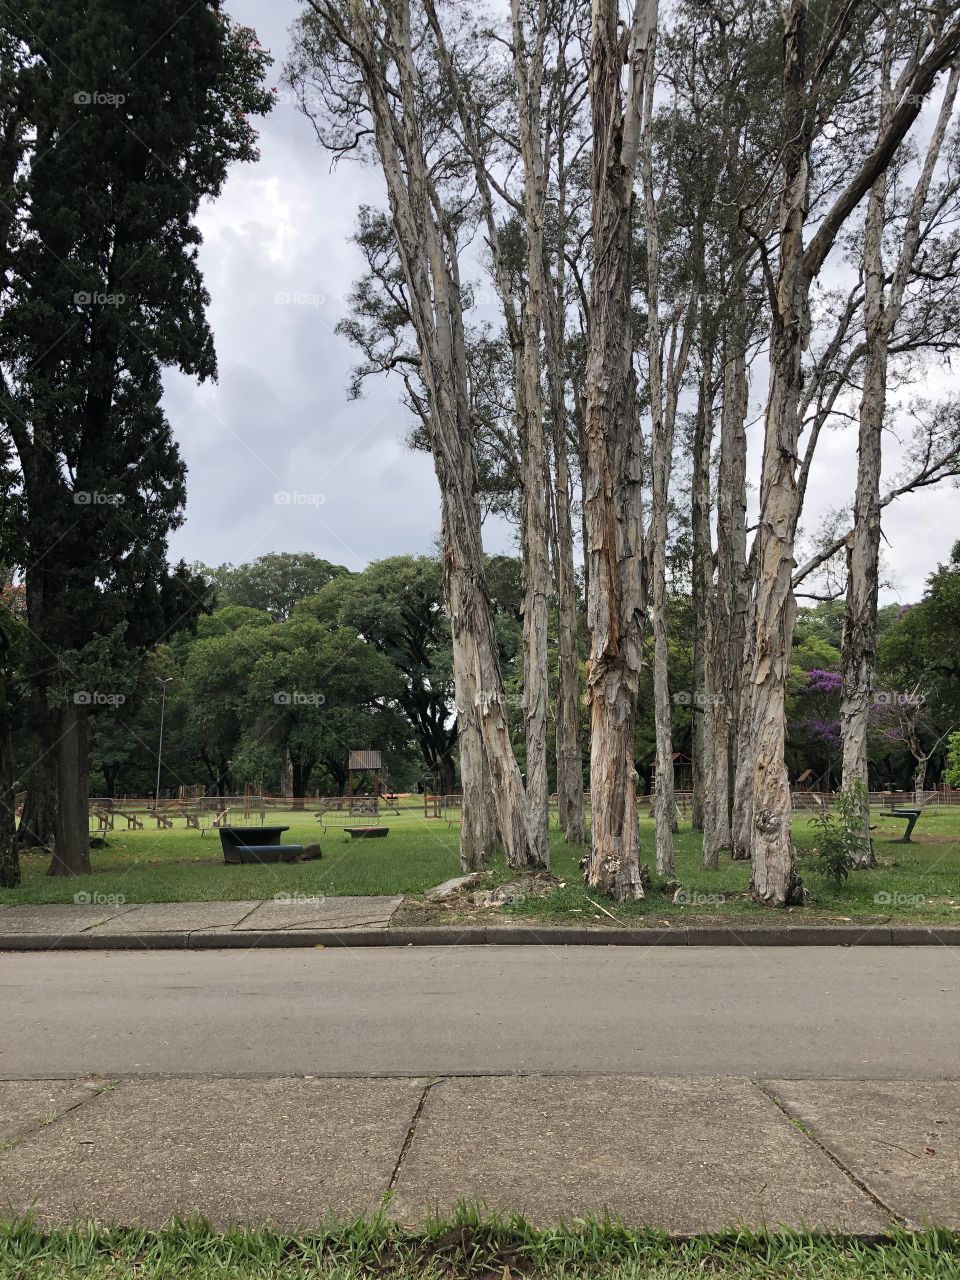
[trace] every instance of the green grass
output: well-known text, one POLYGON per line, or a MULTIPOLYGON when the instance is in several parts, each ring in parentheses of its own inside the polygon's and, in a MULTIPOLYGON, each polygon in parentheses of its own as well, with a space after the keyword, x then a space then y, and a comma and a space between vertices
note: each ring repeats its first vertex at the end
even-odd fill
POLYGON ((339 1224, 308 1235, 291 1235, 267 1227, 216 1232, 203 1223, 176 1223, 161 1232, 85 1227, 45 1232, 24 1221, 0 1226, 0 1280, 189 1280, 406 1280, 625 1280, 693 1280, 712 1275, 729 1280, 789 1280, 793 1277, 815 1280, 927 1280, 960 1280, 960 1236, 948 1231, 903 1232, 877 1242, 800 1233, 710 1235, 675 1241, 658 1232, 632 1231, 610 1222, 590 1220, 538 1231, 518 1218, 487 1218, 467 1208, 453 1219, 414 1229, 392 1224, 383 1216, 339 1224))
MULTIPOLYGON (((458 828, 411 811, 383 817, 391 832, 382 840, 354 842, 334 826, 325 835, 312 815, 273 810, 266 821, 290 827, 283 840, 293 843, 322 843, 321 861, 268 867, 224 865, 217 832, 177 829, 109 833, 109 847, 93 851, 93 875, 74 880, 47 877, 48 854, 29 854, 23 858, 23 882, 17 890, 0 891, 0 901, 9 904, 72 902, 77 894, 90 894, 94 901, 117 899, 129 903, 170 901, 268 899, 278 894, 339 895, 402 894, 415 898, 458 871, 458 828)), ((788 920, 799 923, 822 919, 960 924, 960 810, 929 810, 921 820, 911 846, 891 842, 902 833, 903 821, 876 815, 875 846, 881 865, 874 871, 852 873, 843 888, 836 890, 809 863, 817 833, 805 815, 794 820, 794 833, 811 899, 810 906, 787 913, 788 920)), ((771 913, 747 900, 750 866, 724 859, 716 872, 700 866, 700 836, 685 823, 675 839, 678 876, 690 901, 677 905, 654 885, 646 900, 637 904, 600 904, 625 923, 646 924, 714 921, 758 924, 770 921, 771 913)), ((560 923, 614 924, 591 900, 582 883, 578 862, 584 851, 567 846, 558 830, 552 831, 552 870, 565 885, 545 899, 531 899, 502 913, 560 923)), ((653 822, 641 820, 644 860, 652 859, 653 822)), ((501 860, 492 869, 493 881, 509 878, 501 860)))

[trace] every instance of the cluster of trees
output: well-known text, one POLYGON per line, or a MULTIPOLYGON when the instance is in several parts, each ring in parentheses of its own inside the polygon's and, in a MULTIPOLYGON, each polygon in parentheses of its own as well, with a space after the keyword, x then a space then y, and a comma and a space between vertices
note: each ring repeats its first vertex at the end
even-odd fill
MULTIPOLYGON (((26 615, 9 608, 0 629, 0 699, 21 699, 30 745, 23 837, 53 844, 55 873, 87 867, 88 709, 76 692, 130 689, 130 713, 149 716, 151 665, 170 661, 172 712, 184 760, 215 787, 275 772, 288 758, 301 790, 329 781, 352 738, 376 734, 392 759, 448 769, 454 735, 464 799, 460 862, 476 868, 500 842, 512 867, 548 866, 548 794, 555 785, 567 841, 585 843, 584 762, 593 804, 585 873, 593 888, 623 899, 643 896, 637 802, 646 744, 656 761, 656 870, 673 877, 673 754, 689 731, 705 863, 749 857, 756 900, 777 908, 804 898, 791 837, 790 769, 801 739, 837 748, 843 786, 867 782, 878 733, 878 673, 907 698, 898 740, 918 764, 939 752, 948 679, 932 635, 950 613, 954 560, 903 619, 877 611, 882 510, 960 472, 960 399, 928 392, 958 342, 960 20, 951 1, 681 0, 661 14, 656 0, 510 0, 487 13, 446 0, 304 0, 285 73, 328 152, 378 166, 387 206, 362 209, 355 239, 365 265, 341 328, 358 352, 354 393, 372 376, 396 378, 412 417, 411 443, 431 452, 442 501, 440 564, 407 563, 370 593, 358 580, 394 572, 388 560, 359 576, 306 562, 296 582, 257 567, 207 572, 166 563, 166 537, 182 517, 183 469, 160 406, 160 370, 172 365, 203 379, 216 372, 193 219, 199 198, 217 194, 229 164, 256 155, 248 117, 266 111, 265 55, 250 31, 230 25, 216 1, 162 0, 133 21, 123 0, 65 0, 54 17, 28 0, 5 24, 0 45, 0 480, 0 558, 25 587, 26 615), (841 431, 857 461, 850 503, 817 532, 801 525, 819 440, 841 431), (485 556, 481 523, 491 509, 516 521, 520 563, 485 556), (766 385, 757 475, 747 467, 750 406, 766 385), (900 433, 899 471, 884 474, 884 431, 900 433), (415 634, 430 598, 429 646, 415 634), (186 623, 198 631, 156 648, 186 623)), ((97 767, 121 786, 104 715, 95 715, 97 767)), ((13 753, 0 733, 0 801, 11 789, 13 753)), ((866 809, 860 862, 872 860, 866 809)))
MULTIPOLYGON (((479 866, 499 835, 511 866, 546 865, 551 593, 557 612, 555 751, 562 820, 569 841, 584 840, 579 700, 587 702, 592 819, 586 879, 617 898, 641 897, 635 744, 646 648, 652 649, 658 872, 673 876, 671 561, 686 552, 695 641, 696 751, 705 865, 714 867, 722 850, 751 861, 756 900, 776 908, 804 899, 792 839, 787 733, 797 598, 842 593, 839 725, 844 786, 867 782, 877 663, 880 512, 892 501, 958 473, 959 401, 921 397, 930 367, 957 343, 959 19, 950 0, 877 6, 865 0, 682 0, 661 14, 656 0, 515 0, 486 14, 443 0, 306 0, 286 72, 323 144, 335 157, 358 156, 381 169, 388 205, 362 211, 356 239, 367 263, 342 329, 359 351, 354 390, 372 375, 398 378, 415 420, 414 439, 432 453, 442 500, 442 557, 465 795, 461 861, 479 866), (523 776, 517 761, 484 568, 481 518, 485 504, 514 514, 523 558, 523 776), (830 429, 847 430, 858 460, 852 501, 818 537, 804 539, 801 521, 817 444, 830 429), (766 375, 758 484, 748 483, 747 438, 750 398, 766 375), (883 431, 895 420, 911 435, 892 483, 881 483, 883 431), (586 636, 577 650, 575 526, 583 544, 586 636), (676 537, 682 496, 692 515, 682 549, 676 537)), ((866 807, 861 862, 872 860, 866 807)))
POLYGON ((184 466, 161 405, 161 371, 173 367, 202 381, 217 373, 212 336, 205 317, 208 298, 196 257, 200 236, 194 219, 201 201, 217 195, 232 164, 257 158, 252 118, 269 110, 272 100, 262 81, 270 60, 250 29, 232 24, 218 0, 159 0, 146 8, 121 0, 64 0, 53 7, 35 0, 4 6, 0 28, 0 579, 26 586, 22 611, 5 610, 0 628, 0 701, 4 744, 0 752, 0 877, 8 883, 19 875, 12 835, 10 722, 11 672, 19 669, 28 685, 29 784, 22 838, 53 847, 52 874, 72 874, 89 869, 87 824, 88 714, 96 692, 113 697, 149 648, 204 605, 204 584, 184 566, 167 563, 167 537, 183 518, 184 466))

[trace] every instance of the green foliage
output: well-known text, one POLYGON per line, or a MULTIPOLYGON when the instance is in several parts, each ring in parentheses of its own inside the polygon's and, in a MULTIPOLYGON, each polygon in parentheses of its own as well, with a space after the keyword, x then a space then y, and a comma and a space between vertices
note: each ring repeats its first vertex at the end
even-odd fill
POLYGON ((817 831, 814 864, 817 870, 837 889, 841 888, 856 863, 857 853, 862 845, 864 836, 864 811, 869 805, 868 795, 862 781, 857 779, 846 788, 837 792, 833 810, 825 808, 810 820, 817 831))
POLYGON ((944 776, 947 783, 952 787, 960 788, 960 730, 948 739, 945 771, 944 776))

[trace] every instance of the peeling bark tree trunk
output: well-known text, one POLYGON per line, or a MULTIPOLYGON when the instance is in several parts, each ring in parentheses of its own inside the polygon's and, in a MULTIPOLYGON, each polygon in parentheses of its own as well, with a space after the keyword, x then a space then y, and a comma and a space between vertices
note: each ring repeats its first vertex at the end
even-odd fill
POLYGON ((663 878, 672 879, 675 874, 673 837, 676 821, 673 767, 672 706, 669 692, 666 560, 669 485, 673 450, 673 419, 664 407, 659 291, 660 252, 657 213, 653 186, 651 125, 655 32, 651 38, 650 63, 644 98, 644 135, 641 147, 641 163, 647 267, 647 338, 651 416, 652 487, 649 544, 651 619, 654 643, 653 685, 656 758, 654 811, 657 873, 663 878))
POLYGON ((594 144, 591 171, 594 259, 590 295, 591 316, 586 375, 584 506, 588 568, 588 616, 591 644, 587 668, 587 696, 591 713, 592 840, 586 870, 588 884, 621 900, 642 898, 634 746, 637 694, 641 664, 642 576, 642 524, 641 465, 631 338, 631 220, 645 78, 652 70, 650 55, 656 26, 656 2, 641 0, 635 5, 626 58, 629 76, 625 107, 621 86, 624 53, 620 38, 618 0, 593 0, 590 87, 594 144))
POLYGON ((465 873, 481 869, 485 864, 487 852, 484 829, 484 816, 487 808, 484 791, 483 747, 479 725, 471 707, 458 702, 459 746, 462 799, 459 857, 461 870, 465 873))
POLYGON ((548 623, 549 565, 549 472, 544 425, 540 344, 546 300, 543 231, 545 219, 546 174, 540 139, 540 121, 546 15, 544 2, 540 4, 532 54, 527 52, 520 0, 512 0, 513 61, 517 94, 521 154, 524 168, 524 202, 527 257, 527 294, 522 316, 522 376, 521 457, 524 533, 524 706, 526 737, 526 792, 529 820, 531 861, 549 866, 549 790, 547 764, 547 723, 549 700, 548 623))
POLYGON ((580 745, 580 680, 577 635, 577 606, 570 474, 568 454, 563 312, 565 293, 565 267, 562 249, 566 236, 566 206, 562 159, 560 160, 561 180, 558 202, 558 237, 561 247, 555 258, 553 282, 546 272, 547 302, 545 309, 545 356, 550 397, 554 473, 552 509, 555 533, 555 566, 558 624, 558 675, 556 729, 557 785, 560 825, 568 844, 578 846, 586 843, 583 773, 580 745))
POLYGON ((393 226, 417 338, 427 405, 424 417, 441 494, 445 598, 451 626, 458 706, 473 708, 480 728, 508 865, 518 868, 536 863, 538 843, 530 829, 523 785, 510 741, 495 632, 484 573, 467 368, 456 241, 429 172, 418 115, 419 87, 413 54, 409 0, 395 0, 384 7, 385 31, 373 31, 381 12, 359 0, 348 9, 318 0, 316 6, 350 52, 362 81, 388 193, 393 226), (391 57, 396 68, 396 93, 382 71, 383 57, 391 57))
POLYGON ((58 719, 59 740, 57 748, 58 776, 58 798, 56 828, 53 856, 47 872, 52 876, 68 876, 89 873, 91 869, 89 851, 89 764, 86 714, 81 707, 69 702, 60 711, 58 719))
POLYGON ((802 885, 797 874, 791 832, 791 794, 785 759, 785 701, 796 607, 792 586, 793 555, 798 509, 797 468, 800 425, 799 400, 802 389, 802 355, 809 336, 809 282, 804 269, 803 233, 809 201, 809 126, 805 95, 806 0, 791 0, 785 15, 782 123, 784 180, 780 203, 780 253, 771 346, 771 371, 766 417, 760 512, 757 542, 754 653, 751 681, 750 749, 753 755, 752 819, 752 891, 764 905, 783 907, 802 898, 802 885))
POLYGON ((713 343, 706 343, 702 352, 697 411, 694 428, 692 490, 692 580, 695 624, 694 677, 696 695, 693 702, 696 733, 694 740, 695 780, 699 781, 699 800, 701 827, 703 832, 702 861, 706 869, 717 869, 719 811, 724 807, 718 802, 717 782, 718 772, 726 776, 717 758, 716 728, 713 712, 714 691, 712 654, 717 641, 714 635, 712 565, 710 526, 710 469, 713 423, 713 409, 711 385, 713 373, 713 343))
MULTIPOLYGON (((842 652, 842 691, 840 713, 842 748, 842 785, 845 790, 860 782, 863 789, 863 833, 855 863, 861 869, 877 866, 870 835, 868 752, 869 717, 873 702, 876 655, 879 555, 881 532, 881 493, 882 435, 886 406, 886 381, 890 338, 902 308, 904 287, 918 246, 921 216, 956 98, 960 69, 952 70, 902 236, 900 256, 887 301, 883 247, 887 198, 886 170, 879 176, 870 193, 864 237, 864 317, 866 349, 860 407, 858 469, 852 530, 847 543, 848 574, 842 652)), ((892 20, 888 25, 880 103, 880 130, 888 128, 894 104, 890 81, 893 31, 892 20)))
POLYGON ((742 286, 735 290, 724 336, 719 468, 717 486, 717 573, 712 605, 708 715, 712 721, 713 757, 712 790, 716 796, 713 818, 704 834, 704 865, 718 865, 720 852, 733 848, 733 796, 736 765, 748 586, 746 556, 746 419, 748 404, 748 385, 745 346, 746 318, 742 286))

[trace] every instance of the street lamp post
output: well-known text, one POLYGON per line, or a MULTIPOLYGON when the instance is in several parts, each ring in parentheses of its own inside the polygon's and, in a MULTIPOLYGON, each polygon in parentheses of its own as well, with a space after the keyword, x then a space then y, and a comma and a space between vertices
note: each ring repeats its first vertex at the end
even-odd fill
POLYGON ((158 752, 158 760, 156 784, 155 799, 155 811, 158 812, 159 808, 159 798, 161 767, 165 704, 166 684, 170 682, 174 677, 162 678, 156 677, 157 681, 161 684, 162 690, 160 730, 158 752))

